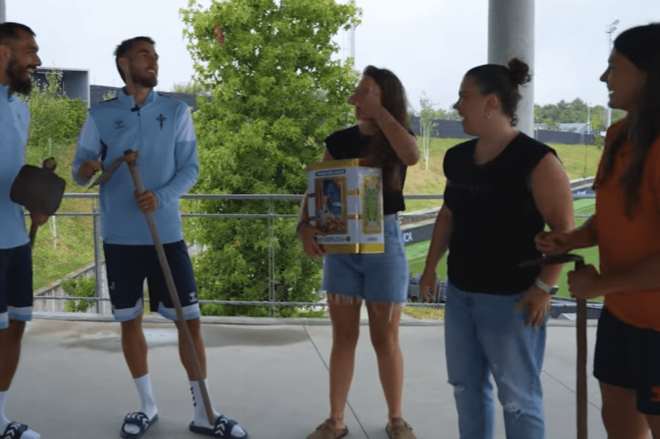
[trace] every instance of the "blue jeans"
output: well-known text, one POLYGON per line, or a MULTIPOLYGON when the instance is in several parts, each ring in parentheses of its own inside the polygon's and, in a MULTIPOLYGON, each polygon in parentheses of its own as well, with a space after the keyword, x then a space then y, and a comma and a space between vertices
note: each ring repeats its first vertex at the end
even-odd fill
POLYGON ((491 373, 497 386, 499 402, 503 405, 506 439, 545 439, 545 425, 541 379, 541 375, 546 339, 546 325, 537 328, 525 327, 526 312, 516 312, 515 305, 520 301, 522 294, 503 296, 488 294, 463 292, 448 282, 445 316, 445 334, 446 356, 449 383, 453 386, 459 421, 460 439, 492 439, 494 435, 494 417, 493 394, 490 379, 491 373))
POLYGON ((384 215, 384 234, 385 252, 378 254, 327 254, 324 259, 322 290, 328 293, 347 297, 363 299, 367 302, 385 302, 395 304, 401 304, 407 302, 407 290, 409 279, 409 274, 403 236, 396 214, 384 215))

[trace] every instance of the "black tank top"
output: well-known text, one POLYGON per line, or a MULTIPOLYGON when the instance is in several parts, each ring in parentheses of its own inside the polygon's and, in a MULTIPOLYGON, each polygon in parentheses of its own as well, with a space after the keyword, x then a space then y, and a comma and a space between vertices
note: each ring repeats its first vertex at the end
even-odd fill
POLYGON ((453 227, 449 246, 448 263, 448 279, 459 289, 469 292, 507 295, 520 293, 530 288, 540 273, 540 267, 518 268, 517 264, 522 261, 543 256, 535 248, 534 236, 544 230, 545 221, 537 208, 531 192, 530 177, 533 170, 547 153, 557 153, 551 148, 521 133, 497 157, 483 165, 476 165, 473 158, 477 143, 476 139, 458 145, 448 150, 445 156, 443 167, 449 183, 445 190, 445 203, 453 215, 453 227))
MULTIPOLYGON (((334 132, 326 138, 325 144, 332 157, 337 160, 360 158, 364 157, 365 149, 372 137, 360 133, 358 124, 348 128, 334 132)), ((399 170, 400 174, 401 189, 392 191, 384 187, 383 194, 383 215, 393 214, 401 211, 405 211, 405 206, 403 192, 407 171, 407 166, 401 166, 399 170)), ((413 135, 416 135, 410 130, 408 131, 413 135)))

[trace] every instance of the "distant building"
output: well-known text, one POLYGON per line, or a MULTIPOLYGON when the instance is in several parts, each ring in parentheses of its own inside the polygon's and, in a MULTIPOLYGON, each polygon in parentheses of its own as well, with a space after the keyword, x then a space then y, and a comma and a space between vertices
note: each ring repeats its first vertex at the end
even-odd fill
POLYGON ((66 96, 72 99, 82 99, 89 107, 90 101, 89 71, 82 69, 74 69, 53 67, 55 68, 38 68, 34 75, 34 79, 39 86, 42 87, 47 84, 47 74, 54 72, 62 72, 62 77, 60 85, 66 96))
POLYGON ((593 134, 590 128, 590 124, 586 123, 557 123, 557 130, 564 132, 570 132, 578 134, 593 134))

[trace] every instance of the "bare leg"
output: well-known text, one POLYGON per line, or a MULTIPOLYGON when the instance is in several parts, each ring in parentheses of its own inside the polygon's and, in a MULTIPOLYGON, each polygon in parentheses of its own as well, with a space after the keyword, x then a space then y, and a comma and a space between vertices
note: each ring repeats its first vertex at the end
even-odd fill
POLYGON ((135 379, 142 377, 148 373, 148 366, 147 359, 148 349, 142 328, 142 314, 132 320, 127 322, 122 322, 121 326, 122 338, 122 345, 124 356, 132 376, 135 379))
POLYGON ((403 359, 399 344, 398 338, 401 310, 394 308, 392 304, 386 303, 367 303, 367 308, 369 313, 370 331, 371 338, 377 357, 380 379, 388 407, 388 419, 402 418, 403 369, 403 359))
POLYGON ((340 296, 328 294, 328 305, 333 331, 333 342, 330 360, 330 417, 339 429, 344 429, 344 413, 354 372, 355 352, 359 336, 360 311, 361 301, 340 296))
POLYGON ((21 341, 26 326, 25 322, 10 320, 8 328, 0 331, 0 392, 6 392, 10 386, 17 369, 19 362, 21 347, 21 341))
MULTIPOLYGON (((202 378, 206 378, 206 359, 204 342, 201 336, 201 323, 199 318, 186 321, 186 323, 192 337, 197 357, 200 363, 201 369, 204 376, 202 378)), ((180 358, 190 381, 196 381, 199 379, 196 376, 192 360, 189 355, 188 350, 182 331, 183 330, 181 322, 176 321, 175 324, 179 332, 178 345, 180 358)))
POLYGON ((637 411, 637 399, 635 390, 608 385, 602 382, 600 384, 602 399, 602 418, 608 435, 608 439, 650 439, 649 432, 649 425, 645 416, 637 411))

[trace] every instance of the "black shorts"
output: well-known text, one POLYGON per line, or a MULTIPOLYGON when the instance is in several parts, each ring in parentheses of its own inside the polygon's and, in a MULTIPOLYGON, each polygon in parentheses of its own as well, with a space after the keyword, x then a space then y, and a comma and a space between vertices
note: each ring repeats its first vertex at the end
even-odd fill
POLYGON ((31 320, 32 316, 33 294, 33 278, 31 248, 29 244, 9 249, 0 249, 0 330, 8 328, 9 318, 20 321, 26 322, 31 320))
POLYGON ((649 329, 641 329, 623 322, 605 308, 603 308, 598 324, 594 363, 594 375, 598 380, 610 385, 635 390, 637 394, 637 410, 641 413, 648 415, 660 415, 660 332, 649 329))
MULTIPOLYGON (((155 249, 154 245, 121 245, 104 243, 104 250, 108 279, 109 292, 112 305, 114 320, 121 322, 133 320, 143 313, 144 281, 147 280, 150 305, 150 310, 158 313, 171 320, 176 321, 177 317, 155 249)), ((191 262, 185 242, 180 241, 164 245, 165 252, 183 310, 185 319, 190 320, 200 317, 196 283, 191 262)))

